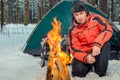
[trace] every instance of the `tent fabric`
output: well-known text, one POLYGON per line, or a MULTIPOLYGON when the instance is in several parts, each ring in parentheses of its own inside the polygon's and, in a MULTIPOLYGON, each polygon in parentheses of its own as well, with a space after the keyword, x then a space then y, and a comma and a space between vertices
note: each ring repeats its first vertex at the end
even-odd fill
MULTIPOLYGON (((52 22, 54 17, 56 17, 58 21, 59 20, 62 24, 61 26, 62 30, 62 35, 67 34, 68 30, 69 25, 70 27, 71 19, 71 11, 72 1, 62 1, 59 3, 55 5, 57 6, 55 6, 49 11, 45 15, 42 19, 37 25, 32 32, 29 37, 25 44, 23 52, 26 53, 28 53, 32 55, 40 55, 40 49, 41 47, 40 42, 42 39, 52 28, 51 22, 52 22)), ((86 3, 85 6, 88 7, 89 11, 91 11, 95 13, 97 13, 101 15, 105 18, 108 19, 106 15, 99 10, 93 6, 89 5, 91 4, 86 3)))

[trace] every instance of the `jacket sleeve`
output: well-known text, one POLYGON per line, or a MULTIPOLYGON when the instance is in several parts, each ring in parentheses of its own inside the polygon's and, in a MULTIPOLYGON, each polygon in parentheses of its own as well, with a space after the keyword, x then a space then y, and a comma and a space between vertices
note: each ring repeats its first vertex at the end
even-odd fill
POLYGON ((97 36, 93 43, 95 44, 93 45, 96 45, 100 47, 101 48, 104 44, 105 43, 110 39, 113 33, 113 31, 111 25, 101 16, 96 16, 96 18, 95 16, 93 20, 96 20, 98 22, 98 26, 100 31, 99 35, 97 36))
POLYGON ((75 59, 82 61, 80 62, 84 62, 87 63, 86 59, 86 55, 87 57, 88 53, 86 53, 81 50, 79 49, 81 49, 81 45, 76 35, 73 33, 74 27, 73 28, 69 30, 68 35, 69 49, 71 54, 72 53, 74 57, 75 58, 77 58, 75 59))

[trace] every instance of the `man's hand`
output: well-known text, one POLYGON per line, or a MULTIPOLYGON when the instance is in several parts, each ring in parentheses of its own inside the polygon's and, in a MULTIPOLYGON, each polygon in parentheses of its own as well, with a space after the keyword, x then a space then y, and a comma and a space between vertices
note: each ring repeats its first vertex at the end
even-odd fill
POLYGON ((92 64, 96 62, 94 61, 96 61, 94 56, 91 55, 93 54, 90 54, 86 56, 87 63, 92 64))
POLYGON ((97 46, 93 46, 92 51, 92 56, 96 56, 100 54, 100 48, 97 46))

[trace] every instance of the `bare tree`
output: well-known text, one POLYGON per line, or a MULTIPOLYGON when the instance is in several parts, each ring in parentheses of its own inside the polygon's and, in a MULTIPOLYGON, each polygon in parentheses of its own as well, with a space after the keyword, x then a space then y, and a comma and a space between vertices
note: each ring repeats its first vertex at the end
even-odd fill
POLYGON ((100 0, 100 10, 104 12, 105 14, 109 13, 107 11, 107 0, 100 0))
POLYGON ((43 15, 43 0, 40 0, 40 4, 41 2, 40 6, 39 10, 40 8, 40 19, 42 19, 43 15))
POLYGON ((113 9, 114 5, 112 4, 114 4, 114 0, 111 0, 111 18, 113 21, 114 17, 113 19, 114 14, 113 13, 113 9))
POLYGON ((17 7, 17 22, 20 23, 21 22, 20 17, 21 13, 20 15, 20 4, 19 0, 18 0, 17 7))
POLYGON ((24 9, 24 25, 27 25, 29 21, 29 1, 27 0, 25 0, 24 9))
POLYGON ((4 23, 4 4, 3 0, 1 0, 1 31, 2 31, 4 23))
POLYGON ((13 5, 12 7, 13 4, 13 0, 8 0, 8 16, 9 22, 13 22, 13 5))
POLYGON ((7 21, 7 16, 6 13, 7 15, 6 8, 6 1, 4 0, 4 25, 7 21))

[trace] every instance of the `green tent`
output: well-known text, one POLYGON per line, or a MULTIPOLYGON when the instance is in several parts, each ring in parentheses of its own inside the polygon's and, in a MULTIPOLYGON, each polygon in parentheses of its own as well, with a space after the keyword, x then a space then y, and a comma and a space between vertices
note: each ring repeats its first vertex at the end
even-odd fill
MULTIPOLYGON (((54 17, 56 17, 58 21, 59 20, 62 24, 62 34, 67 34, 68 30, 69 25, 70 27, 71 19, 71 11, 72 1, 68 0, 63 0, 65 1, 62 1, 57 4, 49 11, 48 12, 37 25, 34 29, 30 36, 26 42, 24 47, 24 51, 22 52, 27 53, 34 55, 39 55, 40 53, 40 47, 41 49, 40 43, 41 39, 52 29, 51 22, 52 22, 54 17)), ((106 15, 99 10, 93 6, 87 3, 85 3, 86 7, 88 7, 89 11, 91 11, 95 13, 97 13, 101 15, 105 18, 108 19, 106 15)))

